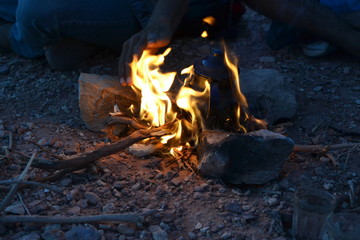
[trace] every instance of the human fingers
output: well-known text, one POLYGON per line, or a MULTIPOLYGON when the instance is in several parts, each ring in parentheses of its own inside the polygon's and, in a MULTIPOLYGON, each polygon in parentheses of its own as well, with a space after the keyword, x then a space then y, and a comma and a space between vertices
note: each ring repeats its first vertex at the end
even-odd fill
POLYGON ((130 39, 124 43, 122 49, 118 64, 118 72, 120 80, 120 84, 122 85, 126 85, 125 65, 126 63, 124 62, 126 62, 125 60, 129 50, 129 46, 131 41, 131 39, 130 39))

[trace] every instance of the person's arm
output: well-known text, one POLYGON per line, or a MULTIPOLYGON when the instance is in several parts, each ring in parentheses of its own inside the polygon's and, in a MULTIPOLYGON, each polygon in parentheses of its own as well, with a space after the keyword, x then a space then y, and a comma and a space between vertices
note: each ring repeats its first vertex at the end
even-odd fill
POLYGON ((169 44, 173 35, 181 21, 188 7, 189 0, 158 0, 158 1, 146 27, 136 34, 123 44, 122 52, 119 61, 119 75, 121 84, 131 84, 130 73, 130 69, 129 65, 132 61, 134 56, 140 59, 142 52, 146 49, 152 50, 155 52, 159 49, 169 44))

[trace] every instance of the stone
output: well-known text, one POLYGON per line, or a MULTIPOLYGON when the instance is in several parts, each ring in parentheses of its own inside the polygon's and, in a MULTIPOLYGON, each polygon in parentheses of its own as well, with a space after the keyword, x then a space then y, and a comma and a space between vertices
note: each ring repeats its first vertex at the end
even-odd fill
POLYGON ((154 153, 158 150, 161 149, 161 145, 153 144, 147 144, 135 143, 128 147, 128 152, 137 157, 143 157, 148 156, 154 153))
POLYGON ((20 240, 39 240, 42 238, 35 232, 31 232, 31 233, 21 237, 21 238, 18 239, 20 240))
POLYGON ((17 202, 5 208, 5 213, 19 215, 23 215, 25 214, 25 210, 23 206, 20 202, 17 202))
POLYGON ((114 76, 81 73, 79 79, 79 101, 81 116, 88 129, 94 131, 103 131, 107 128, 105 122, 109 115, 109 113, 114 111, 114 105, 117 104, 120 111, 128 116, 132 116, 133 115, 130 109, 132 105, 137 109, 140 102, 137 98, 135 93, 130 86, 121 86, 118 77, 114 76))
POLYGON ((135 230, 132 228, 127 226, 127 224, 122 223, 118 225, 117 229, 120 234, 123 235, 131 236, 135 234, 135 230))
POLYGON ((41 234, 41 237, 45 240, 53 240, 64 239, 65 233, 63 231, 59 230, 48 230, 41 234))
POLYGON ((199 222, 198 221, 194 227, 195 230, 198 230, 202 228, 204 226, 199 222))
POLYGON ((279 201, 277 198, 269 197, 271 198, 267 198, 265 201, 266 205, 269 206, 273 206, 278 205, 279 201))
POLYGON ((72 206, 74 207, 70 207, 68 210, 67 208, 67 213, 71 215, 79 215, 81 210, 82 209, 78 206, 72 206))
POLYGON ((116 207, 114 203, 108 203, 104 205, 102 209, 104 213, 109 213, 113 212, 116 208, 116 207))
POLYGON ((226 203, 224 206, 224 209, 229 212, 237 213, 241 213, 242 211, 241 205, 237 202, 228 202, 230 203, 226 203))
POLYGON ((255 69, 253 70, 240 68, 241 90, 245 96, 246 96, 250 112, 259 118, 265 118, 269 123, 273 123, 281 119, 289 119, 295 116, 297 109, 297 103, 294 92, 286 82, 283 75, 278 71, 274 69, 255 69))
POLYGON ((223 232, 225 233, 221 234, 220 238, 223 239, 230 239, 228 238, 232 237, 232 233, 230 232, 223 232))
POLYGON ((159 226, 154 225, 149 227, 149 231, 151 232, 153 240, 168 240, 168 234, 159 226))
POLYGON ((201 132, 199 143, 197 150, 200 163, 198 167, 202 175, 215 178, 219 178, 228 183, 235 184, 264 184, 279 177, 283 164, 288 158, 293 149, 294 143, 291 139, 280 134, 265 130, 256 131, 244 134, 236 133, 229 133, 216 130, 210 130, 201 132))
POLYGON ((69 230, 70 231, 65 232, 65 239, 68 240, 99 240, 101 239, 101 235, 100 234, 96 229, 96 228, 90 225, 83 226, 79 225, 81 226, 76 226, 69 230))
POLYGON ((88 201, 91 204, 96 205, 97 203, 101 201, 100 197, 96 194, 92 192, 85 192, 84 197, 85 195, 85 197, 88 201))
POLYGON ((64 178, 60 181, 60 185, 65 187, 69 185, 72 181, 72 179, 70 178, 64 178))
POLYGON ((0 75, 5 75, 9 74, 10 70, 10 68, 8 64, 1 64, 0 67, 0 75))
POLYGON ((274 57, 270 56, 262 56, 259 58, 259 62, 266 63, 272 63, 276 61, 276 59, 274 57))

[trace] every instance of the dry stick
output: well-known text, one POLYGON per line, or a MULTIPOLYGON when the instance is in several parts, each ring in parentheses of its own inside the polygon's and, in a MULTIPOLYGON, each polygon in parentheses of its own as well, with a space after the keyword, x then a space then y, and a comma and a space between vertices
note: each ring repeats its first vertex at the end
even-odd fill
POLYGON ((135 143, 147 138, 154 137, 160 137, 170 133, 168 126, 173 122, 170 122, 160 127, 151 129, 141 129, 134 132, 128 136, 115 143, 103 146, 102 148, 93 151, 75 155, 71 156, 66 160, 53 162, 54 161, 47 161, 45 160, 34 163, 35 167, 43 169, 57 170, 69 168, 80 167, 86 167, 91 163, 103 157, 111 155, 121 151, 125 149, 135 143))
POLYGON ((139 123, 135 118, 131 118, 120 116, 110 116, 107 121, 108 126, 109 125, 116 124, 124 124, 132 126, 133 128, 137 130, 141 129, 145 129, 149 128, 139 123))
POLYGON ((27 216, 0 216, 0 222, 5 223, 42 223, 63 224, 68 224, 87 223, 92 222, 115 221, 123 221, 135 223, 142 223, 143 219, 143 215, 133 214, 108 214, 104 215, 80 216, 72 217, 74 216, 41 216, 37 215, 27 216))
POLYGON ((19 199, 20 202, 28 215, 32 215, 31 214, 29 210, 23 201, 22 197, 21 196, 18 192, 17 195, 19 199))
MULTIPOLYGON (((13 185, 10 191, 6 196, 2 202, 0 204, 0 211, 2 211, 9 203, 10 202, 17 191, 19 187, 19 184, 17 183, 13 185)), ((18 178, 19 181, 24 180, 29 169, 35 157, 36 153, 37 152, 34 152, 28 162, 25 168, 21 174, 18 178)))
POLYGON ((13 142, 13 136, 11 131, 6 132, 8 133, 9 141, 8 146, 8 150, 11 151, 12 150, 13 142))
POLYGON ((55 181, 59 179, 69 173, 85 168, 87 166, 78 166, 80 167, 69 168, 63 169, 59 171, 52 175, 46 177, 40 178, 36 178, 35 181, 40 182, 55 181))
POLYGON ((42 146, 34 141, 30 141, 30 143, 34 144, 36 146, 42 150, 42 151, 47 153, 53 157, 59 160, 63 160, 63 157, 57 155, 50 152, 51 151, 47 149, 43 146, 42 146))
POLYGON ((294 152, 311 152, 320 151, 324 152, 330 150, 342 149, 349 148, 353 148, 360 145, 359 143, 347 143, 343 144, 325 145, 295 145, 293 149, 294 152))
MULTIPOLYGON (((21 155, 19 156, 25 159, 29 159, 30 157, 24 153, 15 149, 11 152, 18 154, 19 155, 21 155)), ((47 161, 49 160, 45 160, 41 158, 36 158, 35 156, 33 165, 34 167, 34 163, 38 162, 47 161)), ((21 163, 23 163, 22 161, 21 163)))
POLYGON ((347 155, 346 160, 344 165, 344 169, 346 169, 349 158, 351 153, 359 148, 360 148, 360 144, 359 144, 355 146, 347 152, 347 155))
POLYGON ((28 181, 10 180, 2 180, 4 181, 0 181, 0 185, 3 184, 15 184, 13 183, 20 184, 31 185, 40 186, 44 188, 48 189, 57 193, 62 193, 63 191, 62 189, 57 187, 46 184, 41 183, 33 181, 28 181))

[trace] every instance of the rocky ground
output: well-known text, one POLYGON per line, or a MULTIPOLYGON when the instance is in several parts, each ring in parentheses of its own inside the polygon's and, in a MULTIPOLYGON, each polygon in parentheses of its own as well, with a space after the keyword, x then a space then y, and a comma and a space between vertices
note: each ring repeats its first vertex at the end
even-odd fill
MULTIPOLYGON (((103 158, 88 169, 69 174, 56 181, 48 183, 61 189, 61 194, 38 186, 20 190, 1 215, 36 215, 49 216, 60 215, 69 217, 113 213, 140 213, 150 210, 158 211, 149 215, 141 226, 125 222, 107 222, 88 224, 61 224, 0 223, 0 239, 183 239, 291 239, 291 218, 293 211, 293 194, 296 189, 310 186, 326 190, 337 198, 337 207, 335 211, 356 210, 359 206, 359 193, 360 155, 358 149, 338 149, 327 155, 312 153, 294 153, 285 164, 279 178, 267 184, 259 186, 238 186, 228 185, 219 180, 207 179, 187 169, 182 169, 168 156, 134 157, 126 151, 103 158)), ((20 175, 24 167, 24 160, 18 151, 30 156, 36 150, 39 157, 48 158, 52 155, 69 155, 92 150, 106 144, 110 141, 107 135, 88 131, 81 119, 78 104, 78 77, 81 72, 115 75, 118 55, 105 51, 94 58, 79 70, 70 72, 59 72, 51 70, 44 59, 28 60, 12 54, 0 54, 0 146, 9 146, 8 132, 12 132, 13 144, 11 153, 6 157, 0 156, 1 180, 9 180, 20 175)), ((265 45, 265 32, 269 26, 270 20, 249 11, 239 25, 240 37, 230 46, 240 57, 240 67, 252 69, 270 68, 278 70, 293 87, 298 103, 298 110, 295 118, 279 123, 269 129, 280 131, 290 137, 298 144, 324 144, 359 143, 360 111, 360 67, 358 59, 340 51, 326 57, 316 59, 305 57, 297 46, 274 52, 265 45)), ((208 39, 178 39, 172 43, 173 51, 167 63, 169 68, 183 68, 208 55, 211 43, 208 39)), ((30 168, 29 180, 49 174, 38 169, 30 168)), ((8 185, 1 185, 0 199, 5 198, 8 185)))

